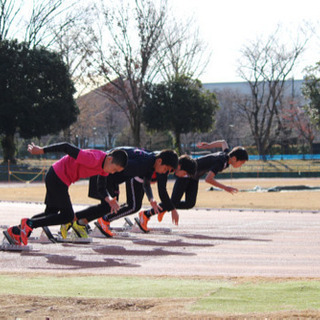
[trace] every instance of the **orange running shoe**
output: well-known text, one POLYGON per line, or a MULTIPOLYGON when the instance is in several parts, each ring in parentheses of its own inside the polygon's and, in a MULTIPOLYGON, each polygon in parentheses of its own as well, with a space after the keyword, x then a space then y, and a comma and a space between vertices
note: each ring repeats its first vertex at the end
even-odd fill
POLYGON ((106 237, 111 238, 115 235, 114 234, 110 229, 110 222, 106 221, 102 218, 99 218, 95 224, 98 228, 106 237))
POLYGON ((160 212, 158 215, 158 221, 161 222, 163 218, 164 214, 168 211, 162 211, 164 212, 160 212))
POLYGON ((143 230, 141 231, 148 232, 151 230, 147 227, 148 222, 150 219, 146 217, 145 213, 143 212, 145 211, 141 211, 139 214, 139 227, 143 230))
POLYGON ((9 234, 10 238, 11 238, 15 245, 21 245, 21 236, 13 233, 13 227, 11 227, 7 229, 7 234, 9 234))
POLYGON ((20 230, 21 240, 25 246, 28 242, 28 237, 29 237, 33 229, 27 223, 28 218, 25 218, 21 220, 20 230))

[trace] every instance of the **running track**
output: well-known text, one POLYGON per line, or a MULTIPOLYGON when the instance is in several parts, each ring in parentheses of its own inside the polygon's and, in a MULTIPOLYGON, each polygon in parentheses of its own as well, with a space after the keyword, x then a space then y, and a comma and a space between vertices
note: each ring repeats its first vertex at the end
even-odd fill
MULTIPOLYGON (((31 242, 33 250, 29 252, 14 252, 0 251, 0 272, 12 272, 68 274, 148 275, 230 277, 320 277, 320 212, 290 212, 231 210, 196 209, 187 211, 180 211, 180 223, 178 227, 171 224, 171 214, 166 214, 162 223, 158 223, 155 217, 148 226, 155 228, 173 228, 171 233, 152 232, 148 234, 141 233, 136 228, 125 237, 111 239, 95 237, 91 244, 60 244, 31 242)), ((28 217, 43 211, 44 206, 40 204, 4 202, 0 202, 0 222, 1 232, 8 225, 17 224, 22 217, 28 217)), ((41 235, 41 230, 36 228, 31 237, 36 238, 41 235)), ((122 226, 124 220, 114 222, 111 226, 122 226)), ((75 206, 75 210, 80 210, 84 206, 75 206)), ((59 227, 52 227, 53 231, 57 232, 59 227)))

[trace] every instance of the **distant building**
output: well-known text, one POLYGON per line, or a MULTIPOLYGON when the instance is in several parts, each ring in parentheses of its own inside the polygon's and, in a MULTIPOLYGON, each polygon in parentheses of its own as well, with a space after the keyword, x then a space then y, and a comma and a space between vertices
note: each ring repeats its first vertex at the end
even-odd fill
MULTIPOLYGON (((76 101, 80 110, 80 114, 77 121, 73 126, 74 127, 73 131, 76 138, 76 143, 83 148, 94 148, 109 149, 113 147, 117 136, 128 126, 128 121, 124 113, 110 97, 113 94, 117 98, 114 87, 109 83, 89 92, 80 97, 76 101)), ((116 99, 120 101, 120 98, 116 99)))
MULTIPOLYGON (((230 90, 230 91, 237 92, 243 95, 251 95, 249 83, 245 82, 226 82, 224 83, 203 83, 203 87, 208 90, 215 93, 219 96, 219 93, 230 90)), ((299 101, 299 106, 301 106, 306 102, 302 93, 302 87, 304 80, 298 80, 290 79, 285 82, 284 97, 290 97, 299 101)), ((313 153, 320 153, 320 133, 318 129, 314 131, 315 136, 313 146, 313 153)))
MULTIPOLYGON (((242 94, 250 94, 250 88, 248 83, 246 82, 224 82, 220 83, 204 83, 203 86, 206 89, 212 92, 216 92, 224 90, 230 90, 237 91, 242 94)), ((285 90, 285 95, 287 96, 291 96, 295 98, 298 97, 302 97, 302 93, 301 89, 302 89, 303 80, 297 80, 291 79, 286 81, 285 90)))
MULTIPOLYGON (((128 120, 123 110, 116 106, 114 102, 104 93, 113 91, 115 89, 110 84, 106 84, 78 98, 77 103, 81 111, 80 115, 77 122, 74 126, 74 133, 78 145, 82 147, 96 147, 107 149, 114 146, 115 142, 129 125, 128 120)), ((209 91, 217 93, 229 90, 242 94, 246 94, 250 95, 250 88, 247 82, 225 82, 223 83, 204 83, 203 87, 209 91)), ((295 80, 291 79, 286 81, 285 95, 288 97, 298 98, 302 98, 301 88, 304 80, 295 80)))

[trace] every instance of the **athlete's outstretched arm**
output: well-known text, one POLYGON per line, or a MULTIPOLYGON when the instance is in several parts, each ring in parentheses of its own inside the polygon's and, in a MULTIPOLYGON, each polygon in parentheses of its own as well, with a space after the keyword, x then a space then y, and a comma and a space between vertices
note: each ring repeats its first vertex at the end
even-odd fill
POLYGON ((66 142, 62 142, 62 143, 55 144, 43 147, 38 146, 33 143, 29 144, 28 147, 28 152, 34 155, 38 155, 51 152, 62 152, 67 154, 73 158, 77 158, 80 151, 80 149, 66 142))
POLYGON ((221 148, 223 150, 224 150, 229 148, 227 142, 224 140, 219 140, 208 143, 206 142, 201 142, 197 143, 197 148, 204 149, 221 148))
POLYGON ((215 179, 215 174, 211 171, 209 171, 209 172, 205 179, 205 182, 210 184, 214 186, 224 190, 232 194, 237 193, 238 191, 238 189, 233 187, 227 186, 221 183, 216 180, 215 179))

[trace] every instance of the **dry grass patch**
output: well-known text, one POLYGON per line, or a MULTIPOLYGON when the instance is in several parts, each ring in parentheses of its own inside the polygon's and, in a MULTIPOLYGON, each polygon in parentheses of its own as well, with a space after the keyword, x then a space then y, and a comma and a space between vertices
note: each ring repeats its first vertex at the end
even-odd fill
MULTIPOLYGON (((258 186, 262 188, 271 188, 277 186, 298 186, 303 185, 312 187, 316 187, 320 186, 320 178, 306 179, 302 178, 300 179, 248 179, 218 180, 224 184, 238 188, 240 192, 234 195, 221 191, 207 191, 211 187, 203 181, 200 182, 197 202, 196 207, 203 208, 238 208, 261 209, 309 210, 318 210, 319 192, 311 190, 303 191, 277 192, 247 192, 258 186)), ((43 183, 21 184, 11 183, 13 184, 1 184, 1 191, 0 200, 5 201, 14 201, 43 202, 45 195, 45 187, 43 183)), ((97 201, 88 197, 88 181, 81 181, 70 187, 70 194, 74 204, 83 204, 88 205, 97 204, 97 201)), ((120 202, 126 202, 124 184, 122 184, 120 194, 120 202)), ((174 180, 170 180, 167 185, 169 194, 171 194, 174 182, 174 180)), ((144 198, 144 206, 148 206, 147 198, 144 198)), ((155 186, 153 186, 155 195, 157 196, 157 191, 155 186)))

